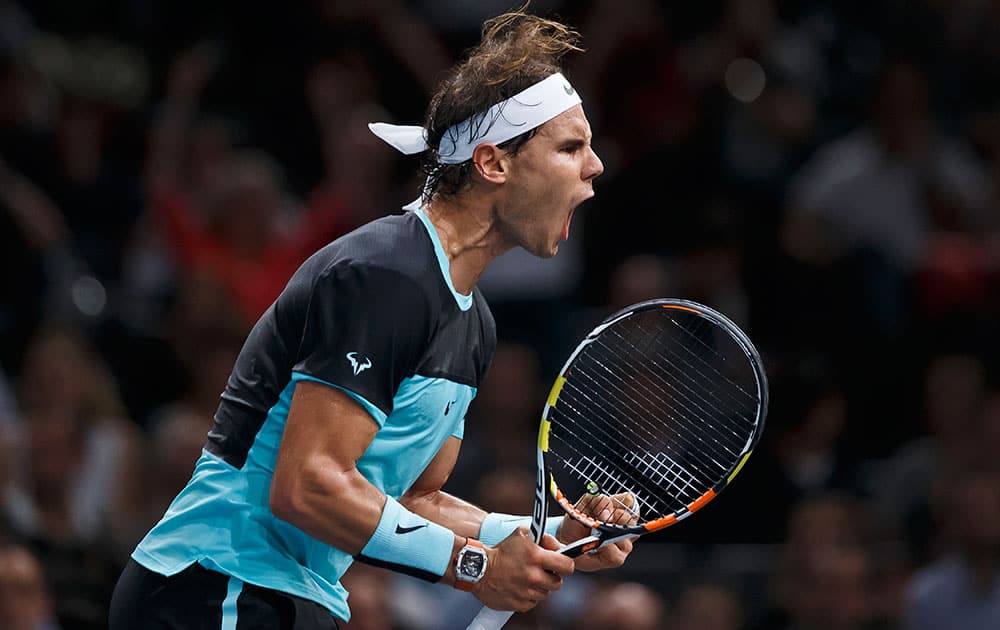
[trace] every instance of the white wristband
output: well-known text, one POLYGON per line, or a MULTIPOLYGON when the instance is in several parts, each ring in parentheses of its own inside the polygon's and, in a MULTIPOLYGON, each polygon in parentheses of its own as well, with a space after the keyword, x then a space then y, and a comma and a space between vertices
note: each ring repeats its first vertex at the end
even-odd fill
MULTIPOLYGON (((530 527, 532 518, 528 516, 519 516, 500 513, 489 513, 483 520, 479 534, 479 540, 488 546, 494 546, 510 535, 520 526, 530 527)), ((562 521, 561 517, 548 517, 546 521, 545 532, 555 536, 562 521)))
POLYGON ((392 497, 387 496, 386 501, 379 524, 372 536, 356 559, 364 563, 378 566, 433 582, 438 581, 445 573, 451 561, 455 537, 451 530, 423 518, 407 510, 392 497))

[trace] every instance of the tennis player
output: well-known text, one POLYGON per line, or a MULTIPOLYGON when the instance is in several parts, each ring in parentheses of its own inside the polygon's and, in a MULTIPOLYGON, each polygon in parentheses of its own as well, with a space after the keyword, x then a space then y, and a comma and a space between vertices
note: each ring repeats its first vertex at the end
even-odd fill
MULTIPOLYGON (((486 22, 482 41, 439 87, 430 104, 425 128, 372 124, 372 131, 403 152, 422 153, 428 178, 421 198, 405 214, 377 220, 317 251, 294 275, 283 292, 253 328, 235 364, 192 479, 136 549, 115 590, 110 615, 111 630, 175 628, 332 628, 349 619, 348 594, 338 581, 355 559, 468 591, 494 609, 526 611, 548 597, 575 568, 591 570, 621 565, 632 548, 628 541, 574 561, 551 550, 589 532, 573 520, 554 519, 540 547, 527 532, 530 518, 491 513, 441 491, 459 452, 466 411, 489 365, 496 343, 494 320, 475 283, 490 261, 517 246, 541 257, 552 257, 567 237, 574 208, 593 195, 592 183, 604 168, 591 146, 591 131, 578 94, 560 72, 559 59, 576 48, 577 35, 560 23, 517 12, 486 22)), ((607 501, 592 501, 594 512, 610 508, 607 501)))

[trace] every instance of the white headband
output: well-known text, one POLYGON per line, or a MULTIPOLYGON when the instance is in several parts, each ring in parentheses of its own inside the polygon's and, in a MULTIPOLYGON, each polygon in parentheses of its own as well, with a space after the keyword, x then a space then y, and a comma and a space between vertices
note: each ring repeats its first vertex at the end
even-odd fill
MULTIPOLYGON (((439 160, 446 164, 458 164, 470 159, 476 146, 483 143, 500 144, 541 125, 581 102, 581 98, 561 73, 555 73, 511 97, 492 106, 483 114, 477 114, 447 129, 442 138, 438 152, 439 160)), ((418 126, 406 126, 383 123, 370 123, 369 128, 377 136, 404 154, 412 154, 425 151, 430 148, 426 140, 426 130, 418 126)))

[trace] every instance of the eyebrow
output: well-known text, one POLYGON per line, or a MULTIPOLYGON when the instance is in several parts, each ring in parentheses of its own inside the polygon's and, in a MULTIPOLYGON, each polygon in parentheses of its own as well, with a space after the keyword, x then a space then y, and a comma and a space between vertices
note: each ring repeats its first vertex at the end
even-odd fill
POLYGON ((562 139, 558 140, 559 146, 569 146, 575 144, 584 145, 590 143, 594 136, 585 129, 575 128, 564 134, 562 139))

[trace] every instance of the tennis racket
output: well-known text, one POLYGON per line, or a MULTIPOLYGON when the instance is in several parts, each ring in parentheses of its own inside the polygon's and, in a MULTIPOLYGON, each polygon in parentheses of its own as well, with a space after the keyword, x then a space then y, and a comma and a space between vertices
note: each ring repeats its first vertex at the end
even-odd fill
MULTIPOLYGON (((715 498, 740 471, 762 434, 768 403, 768 387, 762 360, 750 340, 730 319, 712 309, 689 300, 661 299, 635 304, 609 317, 589 333, 570 356, 550 391, 539 430, 536 485, 531 530, 538 543, 544 531, 550 497, 570 516, 591 529, 590 535, 563 547, 561 552, 573 558, 612 543, 661 530, 690 516, 715 498), (615 507, 610 521, 597 520, 591 507, 607 497, 615 507)), ((513 613, 482 608, 467 630, 500 630, 513 613)))

